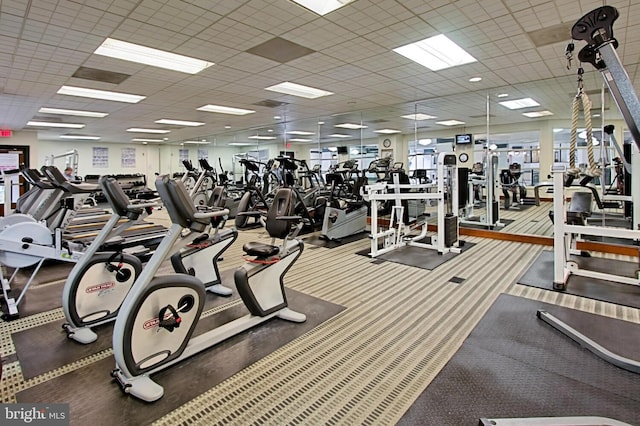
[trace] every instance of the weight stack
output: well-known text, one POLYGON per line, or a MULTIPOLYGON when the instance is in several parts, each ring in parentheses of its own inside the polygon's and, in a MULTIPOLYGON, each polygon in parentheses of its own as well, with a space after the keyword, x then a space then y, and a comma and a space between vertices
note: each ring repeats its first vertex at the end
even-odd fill
POLYGON ((493 206, 492 213, 492 224, 494 224, 498 222, 499 210, 499 201, 492 201, 493 206))
POLYGON ((458 220, 457 216, 451 215, 447 215, 444 219, 444 243, 445 247, 451 247, 454 243, 458 241, 458 220))

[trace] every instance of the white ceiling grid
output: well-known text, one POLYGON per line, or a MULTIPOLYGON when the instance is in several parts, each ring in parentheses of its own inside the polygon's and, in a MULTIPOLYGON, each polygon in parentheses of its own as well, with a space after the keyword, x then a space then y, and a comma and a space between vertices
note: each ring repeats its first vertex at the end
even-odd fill
MULTIPOLYGON (((526 33, 576 21, 582 14, 602 5, 602 0, 453 0, 357 0, 323 18, 287 0, 35 0, 0 0, 0 126, 20 131, 42 106, 104 111, 111 113, 105 120, 47 116, 51 120, 86 122, 82 133, 100 135, 104 141, 129 143, 132 136, 124 131, 129 127, 163 127, 152 122, 163 117, 207 122, 200 128, 171 128, 170 142, 224 132, 226 123, 241 128, 272 125, 274 115, 284 115, 289 120, 311 118, 371 108, 361 116, 387 119, 384 127, 412 128, 414 122, 399 118, 399 111, 414 111, 416 102, 440 119, 457 118, 471 125, 482 125, 486 94, 508 93, 512 96, 532 96, 556 114, 555 118, 569 118, 570 94, 576 90, 575 77, 576 61, 572 70, 565 69, 564 51, 569 34, 564 41, 537 48, 526 33), (214 62, 213 66, 194 76, 100 56, 92 53, 108 36, 214 62), (479 61, 434 73, 396 53, 391 49, 444 32, 479 61), (317 51, 282 64, 246 51, 277 36, 317 51), (62 84, 146 95, 145 101, 131 105, 55 94, 62 84), (333 91, 334 95, 312 100, 263 90, 285 80, 333 91), (71 77, 80 66, 131 75, 123 83, 116 84, 71 77), (197 111, 198 107, 210 103, 257 110, 253 115, 234 117, 197 111), (285 107, 272 108, 252 105, 267 99, 288 103, 285 107), (467 82, 473 75, 484 78, 480 83, 467 82)), ((621 12, 614 31, 621 44, 619 53, 634 83, 637 79, 640 54, 640 0, 607 1, 621 12)), ((521 111, 509 111, 497 104, 493 109, 493 123, 522 120, 521 111)), ((601 88, 602 78, 587 64, 585 82, 592 90, 601 88)), ((43 131, 40 136, 56 138, 60 131, 43 131)), ((442 128, 430 120, 419 125, 442 128)), ((367 131, 377 128, 374 122, 367 131)))

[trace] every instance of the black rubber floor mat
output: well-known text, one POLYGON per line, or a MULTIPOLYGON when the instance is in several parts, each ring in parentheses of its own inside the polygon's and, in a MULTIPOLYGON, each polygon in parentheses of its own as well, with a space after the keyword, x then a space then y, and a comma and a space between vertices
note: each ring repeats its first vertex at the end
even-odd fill
MULTIPOLYGON (((404 246, 394 250, 383 254, 376 257, 376 259, 397 263, 409 266, 417 267, 423 269, 432 270, 459 255, 459 253, 449 253, 439 254, 436 250, 428 249, 412 246, 404 246)), ((461 247, 461 254, 473 247, 475 243, 465 242, 461 247)), ((370 248, 356 252, 359 255, 369 256, 370 248)))
MULTIPOLYGON (((589 298, 633 307, 640 308, 640 287, 621 283, 574 275, 569 278, 566 293, 589 298)), ((552 251, 543 251, 524 274, 519 279, 517 283, 534 287, 553 290, 553 273, 554 263, 552 251)), ((581 268, 606 273, 615 273, 619 275, 633 277, 638 266, 634 263, 617 260, 589 257, 571 256, 577 262, 581 268)))
MULTIPOLYGON (((480 224, 478 220, 478 223, 468 222, 460 223, 460 227, 462 228, 479 229, 488 229, 488 227, 481 224, 480 224)), ((492 230, 502 230, 515 221, 516 220, 510 219, 500 219, 500 222, 505 226, 497 227, 492 227, 492 230)))
MULTIPOLYGON (((344 307, 292 290, 287 290, 287 295, 291 308, 299 310, 308 316, 305 323, 292 323, 274 318, 261 325, 231 338, 171 368, 153 375, 153 379, 165 388, 165 396, 155 403, 147 403, 124 394, 109 375, 115 364, 112 356, 17 393, 17 402, 65 402, 70 404, 71 424, 84 425, 88 424, 135 425, 149 424, 215 386, 236 373, 314 328, 342 311, 344 307), (96 412, 100 416, 97 421, 96 412)), ((239 389, 239 392, 251 392, 251 389, 239 389)), ((213 324, 201 324, 209 328, 213 324)), ((196 334, 203 332, 196 329, 196 334)))
POLYGON ((637 375, 610 365, 535 317, 537 309, 545 309, 610 349, 640 359, 640 325, 630 323, 518 297, 501 295, 465 341, 459 350, 400 420, 399 425, 477 425, 480 417, 501 418, 527 417, 572 416, 584 415, 609 417, 632 424, 640 424, 640 381, 637 375))
POLYGON ((329 240, 321 238, 318 236, 311 236, 303 239, 304 243, 312 245, 331 249, 342 246, 349 243, 361 240, 368 237, 368 232, 362 232, 337 240, 329 240))
MULTIPOLYGON (((62 328, 64 320, 60 320, 37 327, 31 328, 12 334, 12 338, 24 378, 28 379, 32 378, 95 354, 112 346, 112 336, 113 322, 94 328, 99 337, 96 341, 88 345, 84 345, 67 338, 62 328)), ((230 285, 227 279, 224 284, 233 290, 233 294, 229 297, 219 296, 207 293, 204 309, 205 311, 229 302, 239 297, 232 279, 230 285)), ((231 276, 234 270, 222 272, 223 277, 231 276)))

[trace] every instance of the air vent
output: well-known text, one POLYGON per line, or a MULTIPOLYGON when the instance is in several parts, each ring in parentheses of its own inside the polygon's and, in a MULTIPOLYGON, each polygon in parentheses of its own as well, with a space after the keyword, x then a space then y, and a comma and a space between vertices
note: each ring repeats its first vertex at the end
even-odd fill
POLYGON ((268 99, 266 100, 261 101, 254 103, 253 104, 253 105, 266 107, 271 108, 279 107, 281 106, 288 105, 288 103, 268 99))
POLYGON ((537 47, 541 47, 561 42, 568 43, 571 39, 570 31, 574 23, 575 22, 568 22, 537 30, 527 33, 533 43, 537 47))
POLYGON ((276 37, 261 44, 248 49, 246 52, 252 54, 278 62, 285 63, 316 52, 316 51, 279 37, 276 37))
POLYGON ((72 77, 96 81, 109 83, 116 84, 120 84, 131 76, 127 74, 85 67, 81 67, 76 70, 72 77))

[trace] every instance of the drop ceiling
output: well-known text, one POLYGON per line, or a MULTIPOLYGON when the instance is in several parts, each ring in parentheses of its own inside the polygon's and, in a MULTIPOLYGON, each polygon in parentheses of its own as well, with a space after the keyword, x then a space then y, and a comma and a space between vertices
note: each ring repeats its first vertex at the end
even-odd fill
MULTIPOLYGON (((73 133, 99 135, 104 142, 131 143, 132 135, 125 130, 132 127, 169 129, 167 143, 195 140, 246 141, 245 136, 273 129, 276 134, 289 130, 316 131, 325 126, 321 134, 344 133, 332 125, 360 119, 368 128, 349 134, 371 136, 373 130, 387 127, 413 133, 415 122, 399 116, 419 112, 439 117, 417 123, 419 127, 442 130, 436 121, 450 119, 464 120, 467 126, 485 125, 486 98, 490 96, 491 124, 529 123, 533 120, 498 105, 497 93, 509 93, 509 99, 532 97, 553 114, 552 120, 569 120, 571 95, 576 89, 576 64, 567 71, 564 56, 567 41, 561 34, 585 13, 603 4, 599 1, 494 0, 471 1, 357 0, 322 17, 288 0, 105 0, 32 0, 27 2, 2 0, 0 10, 0 127, 20 131, 34 118, 85 123, 86 127, 73 133), (109 37, 216 63, 195 76, 93 54, 95 49, 109 37), (478 62, 433 72, 393 52, 394 48, 443 33, 476 58, 478 62), (135 105, 55 94, 63 84, 144 95, 146 99, 135 105), (318 99, 306 99, 264 90, 284 80, 319 88, 335 93, 318 99), (105 118, 53 116, 37 112, 42 107, 108 112, 105 118), (243 117, 217 114, 195 110, 208 103, 257 111, 243 117), (204 126, 191 128, 154 124, 161 118, 206 122, 204 126), (474 76, 483 77, 479 83, 468 82, 474 76)), ((621 13, 613 29, 620 44, 618 52, 632 81, 637 84, 640 48, 640 0, 607 2, 621 13)), ((585 87, 597 94, 603 83, 599 73, 586 64, 585 87)), ((39 140, 57 140, 66 130, 38 129, 39 140)), ((606 112, 617 118, 615 106, 606 112)))

